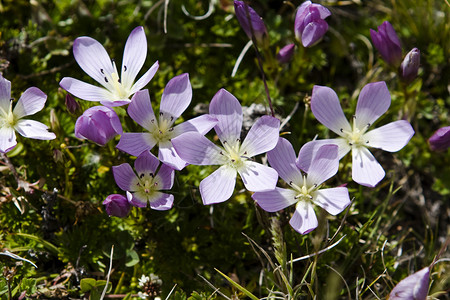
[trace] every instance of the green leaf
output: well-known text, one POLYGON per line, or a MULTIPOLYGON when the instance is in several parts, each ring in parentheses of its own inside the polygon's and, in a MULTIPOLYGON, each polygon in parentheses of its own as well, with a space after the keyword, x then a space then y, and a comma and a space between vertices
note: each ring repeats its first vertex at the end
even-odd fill
POLYGON ((234 281, 223 273, 219 271, 219 270, 215 268, 215 270, 231 283, 231 284, 242 292, 246 295, 252 299, 256 300, 260 300, 258 298, 249 291, 234 281))
POLYGON ((94 289, 95 289, 96 285, 96 280, 92 278, 83 278, 80 283, 81 291, 85 293, 90 291, 94 289))

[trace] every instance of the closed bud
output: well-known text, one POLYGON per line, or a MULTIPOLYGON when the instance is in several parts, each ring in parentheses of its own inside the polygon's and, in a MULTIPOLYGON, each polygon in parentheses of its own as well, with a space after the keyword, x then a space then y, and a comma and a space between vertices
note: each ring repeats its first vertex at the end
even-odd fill
POLYGON ((400 65, 402 58, 402 50, 401 46, 400 41, 394 29, 391 24, 387 20, 378 27, 378 32, 370 28, 370 33, 372 41, 375 47, 380 53, 384 61, 396 68, 400 65))
POLYGON ((83 139, 88 139, 102 146, 103 146, 114 137, 119 134, 122 134, 122 127, 119 118, 113 109, 103 106, 96 106, 88 109, 77 119, 75 126, 75 137, 83 139))
POLYGON ((310 47, 318 43, 322 38, 328 29, 328 24, 324 19, 331 15, 331 12, 325 7, 319 4, 314 4, 310 1, 306 1, 298 7, 295 19, 294 28, 295 35, 298 41, 301 42, 304 47, 310 47))
POLYGON ((66 94, 65 100, 65 104, 68 111, 72 114, 76 113, 76 111, 80 109, 80 105, 79 104, 74 98, 71 94, 66 94))
POLYGON ((450 147, 450 126, 446 126, 439 129, 429 138, 429 143, 431 150, 436 151, 444 151, 450 147))
POLYGON ((283 64, 284 63, 288 63, 291 59, 294 53, 295 48, 295 44, 289 44, 280 49, 276 57, 279 62, 279 63, 283 64))
POLYGON ((249 38, 252 39, 252 32, 255 38, 258 45, 264 48, 268 46, 268 35, 267 30, 263 21, 261 17, 249 6, 243 1, 234 1, 235 13, 238 20, 241 26, 249 38))
POLYGON ((118 194, 110 194, 103 202, 103 204, 108 215, 111 216, 121 217, 122 218, 127 216, 130 211, 131 207, 131 206, 126 197, 122 195, 118 194))
POLYGON ((420 64, 420 50, 416 48, 413 48, 405 57, 400 67, 402 79, 406 82, 409 83, 413 81, 417 76, 420 64))

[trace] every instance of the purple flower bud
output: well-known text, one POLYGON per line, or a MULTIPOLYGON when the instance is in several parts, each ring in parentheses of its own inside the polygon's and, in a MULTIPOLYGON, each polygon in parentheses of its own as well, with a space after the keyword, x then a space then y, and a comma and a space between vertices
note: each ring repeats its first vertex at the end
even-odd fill
POLYGON ((65 103, 66 107, 69 112, 70 113, 74 114, 76 111, 80 109, 80 105, 79 104, 74 98, 71 94, 67 94, 65 98, 65 103))
POLYGON ((426 300, 427 296, 429 283, 430 271, 429 267, 427 267, 407 277, 399 282, 394 288, 391 292, 389 296, 389 300, 408 300, 412 299, 419 300, 426 300))
POLYGON ((331 15, 331 12, 325 7, 319 4, 314 4, 310 1, 306 1, 298 7, 295 19, 294 28, 295 35, 298 41, 301 42, 304 47, 310 47, 318 43, 327 31, 328 29, 328 25, 324 19, 331 15))
POLYGON ((434 151, 443 151, 449 148, 450 146, 450 126, 446 126, 439 129, 429 138, 429 142, 430 148, 434 151))
POLYGON ((249 38, 252 39, 252 30, 256 40, 259 45, 263 47, 268 46, 268 34, 264 23, 261 17, 249 6, 243 1, 234 1, 235 13, 238 20, 241 26, 249 38), (250 23, 248 22, 250 18, 250 23))
POLYGON ((126 197, 122 195, 118 194, 110 194, 103 202, 103 204, 108 215, 111 216, 121 217, 122 218, 127 216, 131 208, 131 206, 126 197))
POLYGON ((286 63, 290 61, 294 53, 295 48, 295 44, 289 44, 280 49, 277 55, 277 59, 281 64, 286 63))
POLYGON ((117 134, 122 134, 122 127, 119 118, 113 109, 103 106, 97 106, 87 109, 77 120, 75 126, 75 135, 77 138, 88 139, 102 146, 103 146, 117 134))
POLYGON ((405 82, 409 83, 415 79, 417 77, 418 71, 420 64, 420 50, 416 48, 413 48, 405 57, 400 67, 402 74, 402 78, 405 82))
POLYGON ((402 58, 402 50, 401 46, 400 41, 396 33, 391 24, 387 20, 378 27, 378 32, 370 28, 370 33, 372 41, 375 47, 380 53, 382 57, 386 62, 394 67, 398 67, 400 65, 402 58))

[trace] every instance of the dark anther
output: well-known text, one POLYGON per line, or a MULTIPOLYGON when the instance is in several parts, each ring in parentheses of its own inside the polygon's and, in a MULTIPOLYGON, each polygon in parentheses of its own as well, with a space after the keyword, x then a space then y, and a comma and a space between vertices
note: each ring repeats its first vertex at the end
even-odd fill
POLYGON ((234 164, 235 160, 236 159, 231 159, 231 163, 232 161, 234 164))
POLYGON ((367 127, 370 127, 372 125, 369 123, 367 123, 367 127))
POLYGON ((121 83, 121 79, 119 77, 118 82, 121 83))
POLYGON ((340 127, 340 132, 343 133, 343 129, 341 128, 340 127))
POLYGON ((238 138, 235 140, 238 142, 240 142, 240 139, 238 138))
POLYGON ((124 64, 124 72, 128 71, 127 70, 127 68, 124 64))
POLYGON ((226 139, 224 142, 223 140, 223 144, 226 144, 227 143, 226 139))
POLYGON ((154 174, 153 173, 149 173, 150 177, 154 178, 154 174))
POLYGON ((145 176, 143 172, 140 176, 141 179, 145 176))
POLYGON ((173 117, 172 115, 170 119, 172 122, 174 118, 173 117))
POLYGON ((140 186, 140 183, 138 181, 137 186, 140 186))
POLYGON ((289 185, 292 185, 294 183, 291 181, 289 181, 289 185))
POLYGON ((356 115, 353 115, 353 119, 356 119, 356 115))
POLYGON ((219 155, 223 155, 223 152, 222 151, 218 152, 221 154, 219 155))
POLYGON ((13 100, 14 102, 14 98, 10 98, 11 103, 13 100))
POLYGON ((317 184, 314 184, 314 188, 317 187, 317 184))
POLYGON ((349 141, 349 145, 352 146, 353 144, 354 143, 350 143, 349 141))
POLYGON ((102 74, 104 74, 104 70, 101 68, 100 70, 102 74))
POLYGON ((155 119, 153 119, 152 118, 151 123, 154 123, 155 121, 155 119))
POLYGON ((108 81, 107 77, 104 77, 106 83, 107 82, 108 84, 108 81))
POLYGON ((369 144, 369 141, 366 141, 366 144, 369 144))
POLYGON ((163 112, 160 112, 159 115, 162 116, 163 114, 163 112))
POLYGON ((244 155, 247 155, 247 151, 246 152, 245 150, 244 155))
POLYGON ((171 128, 167 131, 171 132, 175 129, 173 128, 171 128))

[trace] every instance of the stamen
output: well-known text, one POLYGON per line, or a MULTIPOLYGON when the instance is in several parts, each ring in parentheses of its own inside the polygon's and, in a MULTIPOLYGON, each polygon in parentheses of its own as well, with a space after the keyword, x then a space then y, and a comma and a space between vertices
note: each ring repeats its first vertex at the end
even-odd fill
POLYGON ((119 77, 118 82, 121 83, 121 79, 119 77))
POLYGON ((168 130, 170 132, 171 132, 175 129, 173 127, 168 130))
POLYGON ((151 123, 154 123, 155 121, 155 119, 153 119, 152 118, 151 123))
POLYGON ((150 177, 154 178, 154 173, 149 173, 150 177))
POLYGON ((104 70, 101 68, 100 70, 102 74, 104 74, 104 70))
POLYGON ((163 112, 160 112, 159 115, 162 116, 163 116, 163 112))
POLYGON ((344 132, 342 127, 341 129, 340 127, 340 132, 343 133, 344 132))
POLYGON ((143 172, 139 177, 142 179, 145 175, 143 172))
POLYGON ((224 155, 222 151, 218 152, 221 154, 219 155, 224 155))
POLYGON ((128 71, 127 70, 127 68, 124 64, 124 72, 128 71))
POLYGON ((104 77, 106 83, 108 83, 108 81, 107 77, 104 77))
POLYGON ((172 115, 170 118, 171 121, 174 121, 172 120, 174 119, 172 115))

